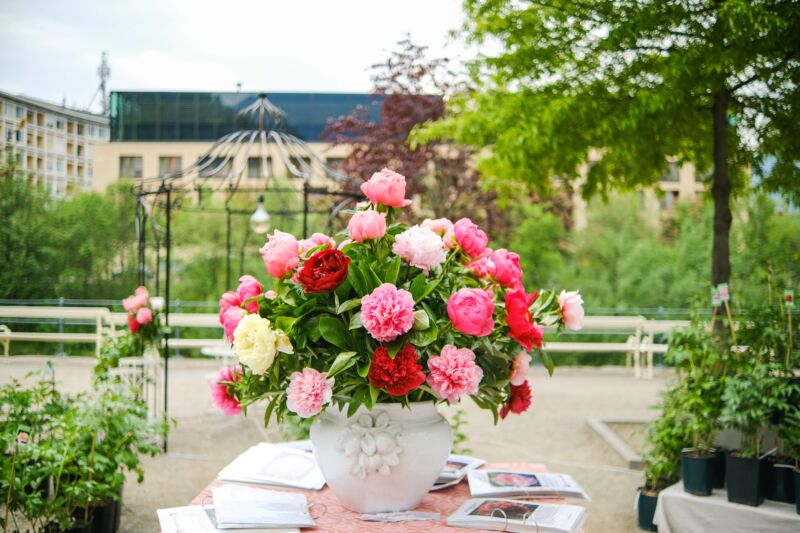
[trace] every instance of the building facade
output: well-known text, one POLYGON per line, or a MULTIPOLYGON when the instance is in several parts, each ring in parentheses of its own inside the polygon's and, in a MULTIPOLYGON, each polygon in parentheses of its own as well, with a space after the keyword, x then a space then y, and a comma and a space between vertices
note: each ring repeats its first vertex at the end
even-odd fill
MULTIPOLYGON (((95 154, 95 190, 102 190, 119 179, 154 178, 183 169, 201 160, 217 140, 229 133, 243 129, 257 129, 257 124, 244 122, 240 112, 256 101, 259 93, 201 92, 111 92, 110 142, 98 148, 95 154)), ((270 102, 285 112, 286 123, 269 124, 268 128, 280 129, 304 141, 318 159, 334 169, 350 151, 350 147, 323 142, 320 138, 330 120, 350 114, 355 108, 361 108, 372 119, 379 120, 380 100, 365 94, 323 93, 269 93, 270 102)), ((266 154, 250 152, 247 161, 232 159, 212 177, 219 177, 232 170, 247 167, 246 175, 252 186, 258 187, 263 175, 284 175, 288 172, 275 145, 270 145, 266 154), (265 161, 270 168, 265 172, 261 167, 265 161)))
POLYGON ((30 180, 49 189, 54 197, 60 197, 91 189, 93 185, 94 169, 93 162, 95 147, 100 144, 106 144, 109 138, 109 120, 103 116, 55 104, 26 96, 12 94, 0 91, 0 150, 4 153, 9 146, 18 162, 18 167, 30 180))

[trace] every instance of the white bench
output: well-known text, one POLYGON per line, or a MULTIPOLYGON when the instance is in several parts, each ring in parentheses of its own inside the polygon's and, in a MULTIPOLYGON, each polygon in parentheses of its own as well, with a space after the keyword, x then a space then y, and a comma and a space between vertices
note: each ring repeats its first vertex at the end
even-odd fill
POLYGON ((95 307, 67 307, 45 306, 0 306, 0 321, 5 318, 55 319, 85 321, 89 324, 94 323, 95 333, 30 332, 14 332, 6 325, 0 325, 0 341, 3 345, 5 357, 10 355, 10 341, 61 342, 92 343, 96 344, 96 354, 99 354, 103 341, 103 334, 116 335, 113 319, 110 312, 107 308, 95 307))

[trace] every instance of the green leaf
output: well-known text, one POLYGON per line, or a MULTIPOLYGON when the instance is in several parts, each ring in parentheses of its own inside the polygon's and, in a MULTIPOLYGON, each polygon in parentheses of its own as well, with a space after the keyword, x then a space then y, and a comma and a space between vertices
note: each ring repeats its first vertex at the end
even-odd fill
POLYGON ((361 318, 361 313, 360 311, 356 313, 350 318, 349 328, 347 329, 352 330, 358 329, 362 327, 361 318))
POLYGON ((364 395, 364 391, 361 390, 354 394, 353 398, 348 407, 347 414, 348 418, 352 417, 361 405, 363 402, 364 395))
POLYGON ((280 316, 275 319, 275 327, 280 330, 287 332, 291 331, 293 325, 297 322, 298 318, 294 317, 280 316))
POLYGON ((415 303, 419 302, 433 292, 439 284, 441 280, 441 278, 426 284, 425 288, 418 298, 415 298, 415 303))
POLYGON ((363 296, 371 292, 368 288, 364 275, 359 268, 354 262, 349 263, 348 277, 348 281, 359 296, 363 296))
POLYGON ((308 319, 305 323, 302 329, 307 332, 308 337, 315 342, 319 341, 321 335, 319 327, 320 317, 319 315, 315 315, 308 319))
POLYGON ((406 343, 406 340, 402 337, 388 343, 385 344, 390 357, 393 359, 406 343))
POLYGON ((337 309, 337 314, 341 315, 343 313, 357 307, 361 305, 361 298, 354 298, 341 303, 337 309))
POLYGON ((433 326, 425 330, 413 330, 408 338, 408 342, 418 347, 423 347, 432 343, 437 340, 439 331, 437 326, 434 324, 433 326))
POLYGON ((414 298, 415 302, 419 300, 426 288, 426 279, 424 274, 420 274, 416 276, 412 282, 409 290, 414 298))
POLYGON ((357 370, 358 375, 362 378, 366 378, 368 375, 371 364, 371 359, 365 362, 358 365, 357 370))
POLYGON ((384 281, 387 283, 396 284, 401 264, 401 259, 399 256, 395 256, 395 257, 387 266, 384 275, 384 281))
POLYGON ((352 351, 340 352, 325 375, 329 378, 333 377, 353 365, 356 361, 353 357, 357 353, 352 351))
POLYGON ((367 408, 371 409, 377 402, 380 391, 381 390, 377 388, 370 384, 369 385, 369 394, 370 402, 367 408))
POLYGON ((363 272, 367 285, 370 286, 369 292, 372 292, 376 288, 382 284, 380 277, 374 271, 371 266, 367 265, 365 270, 363 272))
POLYGON ((340 348, 347 350, 351 348, 351 340, 348 332, 343 322, 339 319, 326 315, 320 317, 319 327, 321 335, 328 342, 340 348))
POLYGON ((545 367, 546 367, 550 376, 552 376, 554 372, 555 364, 552 358, 543 350, 539 350, 540 359, 545 367))

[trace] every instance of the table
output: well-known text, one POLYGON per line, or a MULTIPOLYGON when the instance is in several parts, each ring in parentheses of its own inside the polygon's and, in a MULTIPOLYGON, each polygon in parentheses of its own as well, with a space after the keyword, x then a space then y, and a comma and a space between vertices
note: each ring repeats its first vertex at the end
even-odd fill
MULTIPOLYGON (((306 495, 310 506, 315 506, 311 510, 317 524, 316 528, 308 531, 340 533, 371 533, 377 531, 391 533, 420 532, 443 533, 483 531, 482 530, 455 528, 446 525, 446 519, 465 501, 471 498, 466 478, 456 486, 438 491, 428 493, 416 510, 428 512, 439 512, 440 518, 439 522, 425 521, 418 521, 387 523, 362 521, 358 518, 360 514, 348 510, 341 505, 336 497, 326 485, 321 491, 315 491, 259 486, 273 490, 283 490, 302 493, 306 495), (325 513, 317 518, 317 509, 324 504, 325 513)), ((548 471, 544 464, 486 464, 481 469, 493 470, 515 470, 544 473, 548 471)), ((218 479, 210 484, 191 501, 192 505, 207 505, 213 503, 211 488, 222 484, 218 479)), ((564 499, 544 499, 536 501, 551 503, 564 503, 564 499)))
POLYGON ((797 533, 800 529, 800 516, 796 512, 794 504, 783 503, 766 500, 761 506, 755 507, 728 502, 726 490, 714 490, 711 496, 705 497, 691 495, 683 490, 682 481, 660 492, 653 521, 658 527, 659 533, 707 533, 720 532, 731 533, 742 532, 797 533))

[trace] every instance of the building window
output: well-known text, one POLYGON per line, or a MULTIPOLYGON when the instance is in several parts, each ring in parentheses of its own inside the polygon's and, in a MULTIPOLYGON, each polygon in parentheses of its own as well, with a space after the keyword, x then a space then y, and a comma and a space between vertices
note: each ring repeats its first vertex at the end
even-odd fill
POLYGON ((172 174, 179 173, 182 169, 182 162, 181 157, 177 156, 159 156, 159 175, 172 174))
POLYGON ((95 126, 89 126, 89 135, 90 137, 94 137, 96 133, 96 129, 95 126))
MULTIPOLYGON (((259 157, 248 157, 248 178, 256 179, 262 177, 262 166, 263 158, 259 157)), ((272 162, 271 157, 266 157, 266 167, 263 174, 266 178, 272 175, 272 162)))
POLYGON ((326 165, 331 169, 337 171, 341 170, 341 168, 344 158, 334 157, 327 157, 326 160, 326 165))
POLYGON ((143 175, 143 158, 140 156, 120 156, 119 163, 119 176, 122 178, 141 178, 143 175))
POLYGON ((16 109, 16 117, 17 119, 21 119, 22 118, 24 114, 24 110, 21 106, 17 106, 16 109))
POLYGON ((23 138, 22 137, 22 131, 18 129, 18 130, 15 131, 15 140, 18 142, 22 142, 23 138))
POLYGON ((56 122, 56 129, 63 130, 64 128, 64 121, 60 119, 57 119, 56 122))
POLYGON ((55 169, 57 173, 63 173, 64 169, 64 160, 62 159, 57 159, 56 162, 55 169))
POLYGON ((232 160, 230 157, 226 162, 224 157, 216 157, 211 160, 207 157, 205 157, 199 160, 199 177, 227 177, 231 175, 232 167, 232 160))
POLYGON ((98 137, 102 138, 105 137, 105 128, 101 127, 99 128, 98 129, 98 137))
POLYGON ((10 128, 6 128, 6 142, 11 142, 14 134, 12 129, 10 128))

